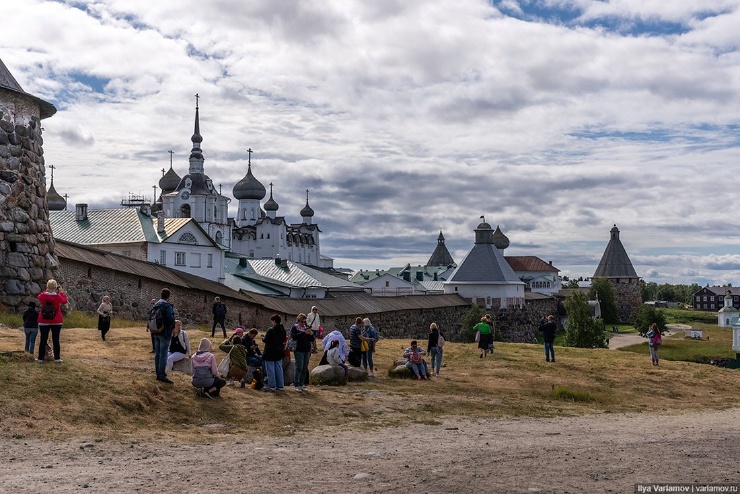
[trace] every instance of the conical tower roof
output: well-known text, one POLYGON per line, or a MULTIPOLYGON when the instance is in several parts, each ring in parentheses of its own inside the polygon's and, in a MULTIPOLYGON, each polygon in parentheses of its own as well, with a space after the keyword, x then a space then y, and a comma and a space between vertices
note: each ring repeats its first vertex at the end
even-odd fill
POLYGON ((445 245, 445 240, 441 230, 438 237, 438 243, 432 255, 428 261, 426 265, 429 266, 450 266, 455 264, 455 263, 451 255, 445 245))
POLYGON ((1 60, 0 58, 0 87, 23 95, 38 104, 40 109, 40 118, 43 119, 53 116, 57 110, 53 105, 35 96, 29 94, 24 91, 1 60))
POLYGON ((593 276, 595 278, 637 278, 638 276, 619 238, 619 231, 615 224, 610 232, 611 237, 609 242, 598 266, 593 276))

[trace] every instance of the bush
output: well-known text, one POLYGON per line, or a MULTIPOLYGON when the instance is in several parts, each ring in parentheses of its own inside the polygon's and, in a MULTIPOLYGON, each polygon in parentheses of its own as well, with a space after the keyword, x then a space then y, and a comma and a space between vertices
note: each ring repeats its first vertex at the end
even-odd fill
POLYGON ((664 332, 666 328, 666 321, 665 316, 662 311, 657 310, 653 307, 646 305, 642 305, 633 312, 632 317, 633 326, 642 334, 646 333, 648 329, 653 323, 657 324, 658 328, 661 332, 664 332))
POLYGON ((462 342, 473 342, 475 339, 475 332, 472 328, 480 322, 481 317, 485 315, 484 309, 473 303, 470 308, 462 317, 460 322, 461 326, 460 336, 462 342))
POLYGON ((601 316, 605 323, 612 325, 620 322, 616 302, 616 292, 610 281, 604 278, 597 278, 592 281, 592 285, 589 294, 592 300, 598 299, 601 309, 601 316))
POLYGON ((607 345, 607 337, 604 329, 604 325, 603 321, 593 319, 586 295, 577 291, 568 297, 565 304, 567 316, 566 331, 566 344, 571 347, 588 348, 605 348, 607 345))

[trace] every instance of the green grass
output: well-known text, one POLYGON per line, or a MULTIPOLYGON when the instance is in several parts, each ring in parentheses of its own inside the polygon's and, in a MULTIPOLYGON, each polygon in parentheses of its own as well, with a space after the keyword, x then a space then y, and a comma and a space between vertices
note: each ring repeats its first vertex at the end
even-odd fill
MULTIPOLYGON (((64 313, 64 326, 78 328, 97 328, 98 318, 97 312, 93 314, 74 310, 64 313)), ((21 313, 0 313, 0 322, 10 328, 18 328, 23 327, 23 319, 21 313)), ((114 314, 111 320, 111 328, 123 328, 135 326, 140 326, 144 328, 146 324, 144 321, 134 321, 117 318, 114 314)))
MULTIPOLYGON (((716 326, 716 322, 712 325, 701 322, 692 321, 691 326, 696 329, 701 329, 704 337, 700 340, 683 337, 685 336, 681 333, 662 338, 664 343, 660 346, 659 353, 660 358, 668 360, 702 363, 709 363, 712 359, 729 358, 734 358, 736 354, 732 349, 732 328, 721 328, 716 326)), ((625 351, 649 355, 649 348, 647 342, 618 349, 618 351, 625 351)))
POLYGON ((591 394, 585 391, 577 390, 572 390, 564 386, 558 386, 553 389, 551 394, 553 398, 560 400, 566 401, 577 402, 592 402, 596 400, 591 394))

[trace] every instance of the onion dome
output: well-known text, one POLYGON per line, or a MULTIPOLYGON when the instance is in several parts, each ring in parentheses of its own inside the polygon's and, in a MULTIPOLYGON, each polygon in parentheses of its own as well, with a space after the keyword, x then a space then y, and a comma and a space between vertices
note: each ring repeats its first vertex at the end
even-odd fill
POLYGON ((314 215, 314 210, 309 206, 308 197, 309 192, 307 188, 306 193, 306 204, 304 208, 302 209, 300 213, 301 217, 313 217, 314 215))
POLYGON ((158 184, 163 194, 171 192, 175 190, 178 186, 181 180, 181 179, 174 170, 171 163, 170 169, 167 172, 163 174, 162 178, 159 180, 158 184))
POLYGON ((271 189, 270 193, 270 197, 268 201, 264 204, 264 210, 267 211, 276 211, 280 208, 279 207, 278 203, 273 199, 272 188, 272 184, 270 184, 271 189))
POLYGON ((510 242, 507 236, 503 233, 498 225, 493 234, 492 240, 497 249, 503 250, 509 247, 510 242))
POLYGON ((244 200, 251 199, 262 200, 266 194, 266 189, 253 175, 251 169, 251 164, 249 164, 247 175, 235 185, 233 189, 233 196, 238 200, 244 200))
POLYGON ((51 185, 47 193, 47 199, 48 209, 51 211, 58 211, 65 210, 67 205, 66 201, 63 197, 58 194, 54 187, 52 179, 51 185))

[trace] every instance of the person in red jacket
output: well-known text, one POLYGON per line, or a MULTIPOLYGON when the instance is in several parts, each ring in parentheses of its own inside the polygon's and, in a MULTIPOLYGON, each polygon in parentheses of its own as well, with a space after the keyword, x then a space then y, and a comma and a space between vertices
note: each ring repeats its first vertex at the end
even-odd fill
POLYGON ((61 306, 67 304, 68 300, 63 288, 59 286, 56 280, 51 279, 47 283, 47 289, 37 297, 40 303, 40 307, 38 319, 40 334, 39 352, 36 362, 43 363, 49 333, 51 330, 52 338, 52 343, 55 363, 62 363, 60 352, 60 334, 63 323, 63 317, 61 306))

